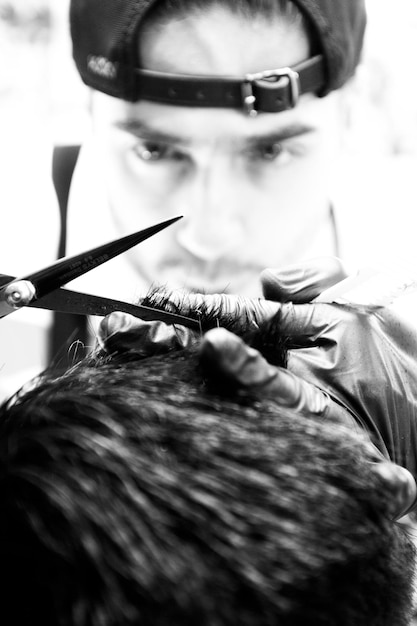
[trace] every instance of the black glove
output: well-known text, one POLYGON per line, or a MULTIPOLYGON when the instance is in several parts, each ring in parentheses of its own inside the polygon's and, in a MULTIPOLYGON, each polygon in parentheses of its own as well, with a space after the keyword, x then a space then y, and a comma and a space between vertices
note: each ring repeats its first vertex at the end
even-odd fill
MULTIPOLYGON (((306 302, 346 276, 341 265, 333 260, 328 264, 293 266, 280 271, 266 270, 261 277, 268 300, 248 300, 226 295, 203 296, 195 294, 172 301, 176 309, 186 316, 192 309, 204 307, 210 311, 218 311, 220 325, 224 310, 228 320, 234 317, 233 332, 246 332, 251 325, 259 325, 279 311, 282 332, 290 338, 288 370, 274 368, 265 362, 262 368, 259 354, 249 347, 249 357, 234 357, 230 338, 221 340, 213 352, 215 364, 223 374, 243 386, 257 388, 259 394, 272 396, 280 404, 320 415, 327 419, 337 417, 364 428, 385 458, 407 469, 416 477, 417 471, 417 358, 417 333, 388 309, 317 303, 295 304, 287 301, 306 302)), ((110 351, 119 345, 137 346, 148 353, 184 346, 196 340, 196 334, 186 330, 158 325, 158 342, 154 341, 155 323, 146 323, 123 315, 117 319, 111 316, 103 321, 100 341, 110 351)), ((415 497, 415 482, 398 467, 408 506, 415 497)), ((399 474, 391 462, 385 472, 391 476, 399 474)))

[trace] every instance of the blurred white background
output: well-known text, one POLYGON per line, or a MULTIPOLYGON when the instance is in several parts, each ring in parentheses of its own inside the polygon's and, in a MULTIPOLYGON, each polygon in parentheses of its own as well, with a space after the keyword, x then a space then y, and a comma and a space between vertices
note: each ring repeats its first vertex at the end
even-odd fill
MULTIPOLYGON (((88 130, 88 91, 82 84, 73 66, 68 28, 68 0, 0 0, 0 230, 2 237, 0 252, 0 272, 9 274, 31 271, 55 259, 58 234, 58 212, 50 177, 52 146, 58 144, 78 144, 88 130)), ((332 182, 342 233, 342 254, 351 265, 394 264, 417 273, 417 254, 414 242, 417 207, 417 85, 414 77, 417 58, 417 4, 415 0, 368 0, 369 23, 363 62, 349 93, 350 109, 341 178, 332 182)), ((41 311, 22 311, 0 322, 0 394, 26 380, 40 369, 45 360, 45 339, 50 317, 41 311)))

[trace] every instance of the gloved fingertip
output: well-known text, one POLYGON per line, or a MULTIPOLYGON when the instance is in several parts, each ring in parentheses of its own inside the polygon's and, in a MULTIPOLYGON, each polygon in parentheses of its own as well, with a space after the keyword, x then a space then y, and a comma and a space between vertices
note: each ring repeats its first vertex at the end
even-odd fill
POLYGON ((208 331, 203 337, 200 346, 200 358, 206 365, 210 365, 216 367, 220 370, 228 370, 230 365, 238 358, 241 352, 241 343, 244 343, 237 336, 222 327, 220 327, 208 331))
POLYGON ((414 507, 417 497, 417 487, 416 482, 412 474, 406 468, 389 461, 383 461, 378 463, 372 464, 372 468, 383 480, 387 488, 391 495, 390 508, 392 512, 392 519, 398 520, 410 511, 414 507))
POLYGON ((329 256, 325 257, 317 257, 278 269, 266 269, 261 274, 261 280, 264 296, 269 299, 283 302, 290 301, 301 303, 309 302, 316 297, 324 290, 346 278, 347 273, 342 261, 336 257, 329 256))
POLYGON ((277 270, 270 268, 266 268, 260 273, 260 278, 263 294, 266 299, 284 302, 288 301, 291 297, 285 277, 281 278, 281 273, 277 270))
POLYGON ((222 376, 239 386, 246 387, 261 386, 270 381, 275 374, 275 368, 268 363, 258 351, 246 345, 244 341, 236 335, 223 328, 216 328, 207 332, 203 338, 200 349, 200 359, 207 372, 214 376, 222 376))
POLYGON ((126 331, 131 329, 134 325, 138 323, 138 319, 133 316, 123 312, 117 311, 111 313, 102 319, 99 325, 98 333, 101 340, 104 341, 117 333, 126 331))

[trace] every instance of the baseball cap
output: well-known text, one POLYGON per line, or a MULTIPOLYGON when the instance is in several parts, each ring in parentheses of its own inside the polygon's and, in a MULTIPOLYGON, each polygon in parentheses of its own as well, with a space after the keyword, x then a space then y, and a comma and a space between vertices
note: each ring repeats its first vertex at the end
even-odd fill
POLYGON ((260 73, 236 77, 200 76, 173 74, 151 71, 140 67, 137 38, 139 29, 149 12, 161 0, 71 0, 70 11, 70 22, 74 59, 82 79, 88 86, 113 96, 129 101, 143 99, 180 105, 243 108, 251 115, 258 111, 275 112, 294 107, 302 93, 311 92, 323 96, 340 87, 352 76, 360 59, 366 23, 365 0, 291 0, 301 11, 310 23, 318 43, 318 54, 291 68, 260 68, 260 73))

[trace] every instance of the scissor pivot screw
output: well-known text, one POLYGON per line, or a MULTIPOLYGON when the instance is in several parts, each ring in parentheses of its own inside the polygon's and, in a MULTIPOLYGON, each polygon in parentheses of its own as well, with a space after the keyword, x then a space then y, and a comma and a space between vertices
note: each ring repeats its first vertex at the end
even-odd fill
POLYGON ((8 305, 13 308, 20 308, 29 304, 35 297, 36 293, 34 285, 30 281, 21 280, 10 284, 5 288, 4 299, 8 305))

